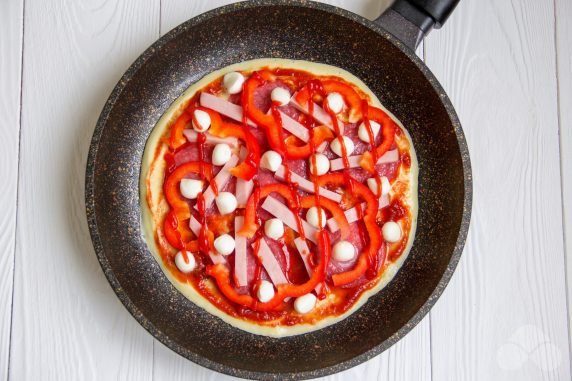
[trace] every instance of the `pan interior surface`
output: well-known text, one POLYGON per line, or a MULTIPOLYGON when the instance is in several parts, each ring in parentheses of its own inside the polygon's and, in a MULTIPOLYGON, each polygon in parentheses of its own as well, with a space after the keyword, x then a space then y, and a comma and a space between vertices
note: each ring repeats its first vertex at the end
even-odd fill
POLYGON ((400 49, 379 29, 371 29, 367 21, 350 13, 327 6, 311 3, 253 2, 236 4, 215 10, 191 20, 169 33, 151 48, 130 68, 110 98, 98 123, 91 149, 86 184, 88 217, 96 251, 106 274, 117 294, 137 320, 157 338, 178 353, 199 364, 227 374, 251 378, 309 378, 333 373, 355 365, 386 349, 412 328, 422 318, 446 284, 460 254, 458 239, 466 234, 466 182, 467 160, 459 143, 460 126, 442 91, 429 73, 400 49), (146 140, 156 123, 169 106, 185 89, 208 73, 234 63, 263 57, 286 58, 320 62, 340 67, 362 79, 411 134, 419 162, 419 211, 416 239, 409 256, 392 282, 350 317, 332 326, 304 335, 278 339, 254 335, 232 327, 198 307, 176 291, 153 258, 141 234, 139 196, 139 171, 146 140))

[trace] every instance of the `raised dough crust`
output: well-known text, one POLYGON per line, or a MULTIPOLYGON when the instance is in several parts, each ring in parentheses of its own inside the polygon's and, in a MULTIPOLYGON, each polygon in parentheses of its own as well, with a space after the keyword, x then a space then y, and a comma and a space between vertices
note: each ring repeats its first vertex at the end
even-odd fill
POLYGON ((333 66, 305 61, 282 59, 257 59, 231 65, 207 75, 191 86, 178 98, 172 104, 158 122, 148 139, 142 161, 140 181, 140 201, 142 213, 142 233, 152 254, 171 283, 186 297, 200 307, 231 325, 245 331, 255 334, 273 337, 282 337, 302 334, 317 330, 340 321, 356 311, 373 295, 377 293, 391 281, 409 254, 414 239, 417 219, 417 189, 418 163, 410 136, 402 125, 388 110, 383 107, 377 98, 361 80, 345 70, 333 66), (362 294, 353 306, 341 315, 327 317, 312 324, 300 324, 292 326, 265 326, 230 316, 213 305, 195 290, 193 286, 176 279, 164 265, 155 242, 155 223, 153 213, 147 202, 148 191, 147 186, 148 175, 151 194, 151 201, 157 209, 165 206, 159 205, 165 163, 156 163, 152 166, 154 155, 157 149, 165 150, 165 147, 159 147, 161 138, 165 133, 170 125, 182 111, 182 106, 199 90, 226 73, 233 71, 252 71, 263 67, 276 68, 290 68, 307 71, 317 75, 333 75, 341 77, 359 87, 365 94, 369 95, 371 103, 383 109, 404 130, 403 139, 395 139, 398 146, 409 149, 411 160, 411 167, 406 175, 401 171, 397 181, 409 182, 407 198, 412 216, 411 228, 407 245, 401 256, 387 267, 376 285, 362 294))

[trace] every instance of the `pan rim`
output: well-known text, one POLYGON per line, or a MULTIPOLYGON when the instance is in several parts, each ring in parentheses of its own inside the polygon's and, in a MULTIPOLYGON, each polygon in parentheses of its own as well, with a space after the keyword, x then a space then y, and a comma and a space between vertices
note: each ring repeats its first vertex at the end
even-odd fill
POLYGON ((419 57, 404 44, 376 23, 349 11, 331 5, 304 0, 252 0, 219 7, 190 19, 176 27, 158 39, 133 62, 117 83, 106 102, 96 124, 90 145, 86 167, 85 194, 86 213, 91 237, 96 255, 107 279, 118 298, 138 323, 142 326, 156 339, 183 357, 209 369, 232 376, 253 379, 307 379, 329 375, 351 368, 372 358, 383 352, 412 330, 425 316, 434 305, 449 282, 461 256, 468 232, 471 214, 472 198, 472 173, 467 142, 457 115, 449 98, 436 78, 419 57), (419 69, 439 96, 453 125, 462 160, 464 179, 464 194, 463 213, 456 243, 450 260, 438 284, 425 302, 406 324, 384 341, 357 356, 333 365, 306 371, 273 373, 243 369, 221 364, 190 351, 174 342, 143 315, 124 290, 114 274, 104 250, 97 223, 97 217, 95 213, 95 194, 94 179, 99 142, 115 104, 120 98, 127 84, 139 70, 160 48, 183 32, 205 21, 220 15, 243 9, 262 7, 279 7, 292 6, 316 10, 346 18, 368 28, 387 40, 404 53, 419 69))

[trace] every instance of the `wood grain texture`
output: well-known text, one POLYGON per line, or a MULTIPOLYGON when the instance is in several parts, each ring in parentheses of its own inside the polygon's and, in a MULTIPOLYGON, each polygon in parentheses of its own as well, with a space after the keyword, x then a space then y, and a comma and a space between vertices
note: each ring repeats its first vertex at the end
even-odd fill
MULTIPOLYGON (((363 364, 347 371, 320 379, 331 381, 339 381, 351 379, 362 380, 418 380, 426 381, 431 380, 430 345, 430 339, 429 320, 426 318, 408 335, 391 349, 363 364)), ((179 356, 155 340, 154 380, 168 379, 174 381, 192 379, 197 381, 210 380, 226 380, 237 379, 207 370, 188 361, 179 356)), ((227 0, 207 1, 203 0, 190 3, 184 0, 163 0, 161 12, 161 35, 190 18, 206 11, 233 2, 227 0)), ((346 9, 371 19, 376 18, 392 2, 387 0, 383 1, 371 1, 365 0, 355 1, 340 0, 326 2, 346 9)))
POLYGON ((572 15, 572 2, 568 0, 555 0, 557 65, 559 114, 560 156, 563 209, 563 224, 565 239, 566 266, 567 266, 568 315, 569 332, 572 332, 572 208, 572 83, 572 27, 567 16, 572 15))
POLYGON ((84 203, 84 182, 87 153, 94 126, 105 101, 117 81, 133 60, 158 37, 159 1, 56 1, 26 0, 25 17, 21 150, 18 207, 18 217, 10 375, 11 380, 65 380, 152 379, 152 338, 136 322, 118 300, 107 283, 94 254, 86 222, 84 203))
POLYGON ((433 33, 426 41, 426 61, 444 86, 456 106, 468 140, 473 165, 474 195, 471 227, 464 255, 451 283, 431 313, 431 327, 433 378, 439 380, 570 380, 570 362, 568 340, 562 230, 554 36, 554 11, 552 1, 522 0, 515 1, 463 0, 442 31, 433 33))
POLYGON ((6 380, 8 375, 9 348, 10 338, 13 281, 17 193, 19 134, 20 126, 21 62, 23 11, 23 1, 0 2, 0 171, 3 180, 0 184, 0 207, 3 212, 0 216, 0 362, 0 380, 6 380))

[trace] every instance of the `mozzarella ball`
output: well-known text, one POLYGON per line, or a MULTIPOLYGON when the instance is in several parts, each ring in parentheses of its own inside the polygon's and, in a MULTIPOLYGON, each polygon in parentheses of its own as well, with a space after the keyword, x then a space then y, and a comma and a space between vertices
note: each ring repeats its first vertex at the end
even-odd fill
POLYGON ((236 94, 241 92, 245 80, 244 76, 240 73, 236 72, 231 72, 224 75, 223 80, 223 86, 228 94, 236 94))
POLYGON ((291 96, 290 92, 286 89, 281 87, 277 87, 272 90, 271 95, 271 100, 281 106, 288 104, 290 100, 291 96))
POLYGON ((394 243, 399 241, 401 238, 401 233, 402 235, 401 229, 398 223, 391 221, 389 221, 384 224, 382 228, 382 232, 384 240, 390 243, 394 243))
POLYGON ((368 178, 367 180, 367 184, 370 190, 376 195, 381 195, 383 196, 389 194, 391 188, 391 184, 386 176, 382 176, 380 179, 381 187, 381 193, 380 191, 378 182, 376 178, 368 178))
POLYGON ((294 302, 294 308, 297 313, 301 314, 305 314, 311 311, 315 307, 317 300, 317 299, 315 295, 311 293, 309 293, 296 298, 294 302))
POLYGON ((222 234, 214 240, 214 246, 216 251, 220 254, 226 256, 230 254, 234 251, 235 247, 235 241, 233 237, 228 234, 222 234))
POLYGON ((284 225, 282 221, 276 218, 272 218, 272 219, 267 220, 264 225, 265 234, 270 238, 277 240, 277 239, 281 238, 284 234, 284 225))
POLYGON ((210 116, 207 112, 198 109, 193 112, 194 117, 193 118, 192 125, 195 131, 200 132, 205 132, 209 129, 211 124, 211 120, 210 116))
POLYGON ((212 155, 212 164, 217 166, 221 166, 225 164, 231 159, 232 153, 230 146, 228 144, 220 143, 221 144, 216 144, 213 150, 212 155))
POLYGON ((333 257, 335 261, 342 262, 349 261, 355 257, 355 248, 353 244, 347 241, 342 240, 336 243, 333 247, 333 257))
POLYGON ((199 193, 201 193, 203 189, 204 183, 202 180, 190 179, 182 179, 180 183, 180 191, 183 197, 190 199, 196 199, 199 193))
POLYGON ((261 157, 260 162, 260 166, 273 172, 275 172, 279 168, 282 163, 282 157, 276 151, 270 150, 264 153, 261 157))
MULTIPOLYGON (((370 140, 368 132, 367 127, 363 121, 359 126, 358 129, 358 135, 359 139, 366 143, 370 143, 370 140)), ((380 129, 380 124, 374 121, 370 121, 370 125, 373 135, 374 139, 375 139, 380 129)))
POLYGON ((309 163, 310 165, 310 170, 312 174, 319 176, 325 174, 329 171, 330 167, 330 162, 328 158, 323 154, 319 153, 310 157, 309 163), (314 160, 315 162, 315 168, 314 165, 314 160))
POLYGON ((355 146, 353 142, 350 138, 346 136, 342 136, 335 139, 330 143, 330 149, 337 155, 341 157, 343 156, 342 145, 342 140, 346 150, 346 154, 349 156, 354 150, 355 146))
POLYGON ((221 192, 215 197, 215 202, 219 211, 222 215, 232 213, 237 207, 237 200, 234 194, 227 192, 221 192))
MULTIPOLYGON (((317 228, 319 227, 320 222, 318 212, 318 208, 314 206, 309 208, 306 214, 306 219, 309 224, 317 228)), ((323 228, 326 224, 326 215, 323 209, 324 208, 320 208, 321 216, 321 227, 323 228)))
POLYGON ((193 271, 196 267, 196 262, 195 258, 193 254, 187 251, 186 254, 186 259, 188 260, 185 260, 185 254, 180 251, 176 254, 175 259, 175 264, 178 269, 183 273, 189 273, 193 271))
POLYGON ((257 297, 260 302, 265 303, 271 301, 275 294, 274 286, 269 282, 265 280, 261 280, 258 286, 257 291, 257 297))
POLYGON ((335 92, 334 92, 327 95, 327 103, 329 108, 333 113, 337 114, 342 111, 343 107, 345 103, 343 98, 339 93, 335 92))

